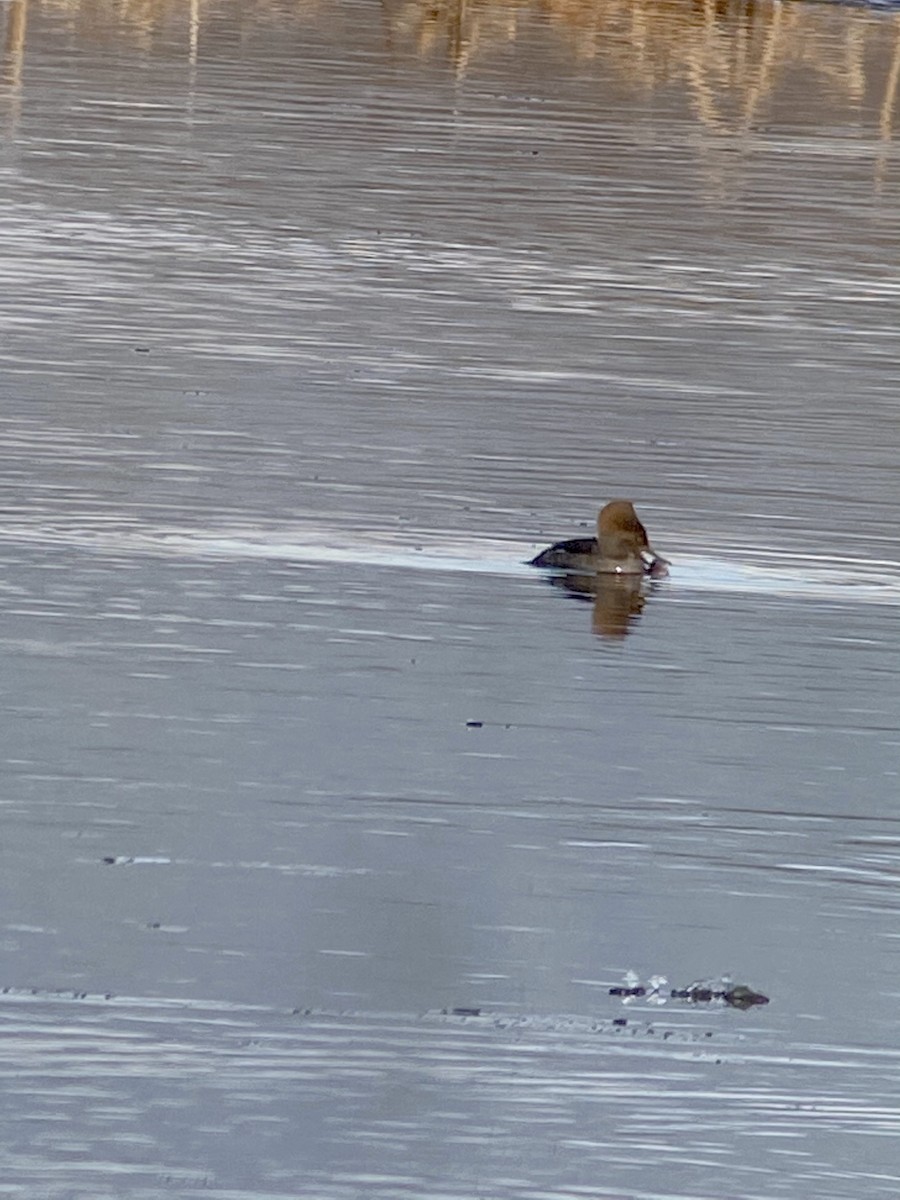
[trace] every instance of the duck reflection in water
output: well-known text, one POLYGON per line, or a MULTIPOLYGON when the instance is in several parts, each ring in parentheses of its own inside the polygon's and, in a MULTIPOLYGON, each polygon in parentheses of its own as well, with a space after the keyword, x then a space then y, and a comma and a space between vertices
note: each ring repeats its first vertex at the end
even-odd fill
POLYGON ((531 565, 566 572, 550 577, 552 584, 584 599, 594 598, 593 629, 595 633, 612 637, 623 637, 640 614, 646 601, 643 581, 657 579, 668 574, 667 561, 657 554, 650 545, 647 534, 630 501, 614 500, 607 504, 597 516, 597 537, 573 539, 555 544, 531 559, 531 565))
POLYGON ((550 584, 567 592, 575 599, 593 602, 592 630, 595 634, 611 638, 621 638, 630 632, 632 626, 640 616, 647 599, 644 580, 637 576, 592 576, 573 574, 558 574, 547 578, 550 584))

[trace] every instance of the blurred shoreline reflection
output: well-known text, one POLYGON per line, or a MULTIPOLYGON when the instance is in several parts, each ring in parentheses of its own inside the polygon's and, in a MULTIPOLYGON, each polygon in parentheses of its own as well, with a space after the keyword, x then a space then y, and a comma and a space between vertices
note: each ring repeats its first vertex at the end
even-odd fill
POLYGON ((545 88, 548 80, 576 75, 597 77, 599 104, 608 103, 611 84, 621 90, 621 102, 659 105, 661 116, 681 104, 710 130, 738 135, 780 117, 800 128, 845 122, 865 128, 883 145, 892 139, 900 68, 900 13, 828 4, 786 3, 774 0, 384 0, 378 9, 348 0, 319 0, 293 5, 262 1, 229 9, 199 0, 184 5, 168 0, 10 0, 0 11, 4 47, 0 95, 7 103, 27 85, 28 39, 55 37, 73 45, 95 45, 182 57, 192 70, 219 60, 224 50, 241 55, 253 44, 276 35, 281 61, 272 68, 287 74, 309 56, 309 30, 351 52, 361 31, 394 62, 417 60, 443 61, 458 82, 503 58, 505 74, 519 77, 520 89, 545 88), (238 26, 224 44, 209 34, 234 25, 238 26))

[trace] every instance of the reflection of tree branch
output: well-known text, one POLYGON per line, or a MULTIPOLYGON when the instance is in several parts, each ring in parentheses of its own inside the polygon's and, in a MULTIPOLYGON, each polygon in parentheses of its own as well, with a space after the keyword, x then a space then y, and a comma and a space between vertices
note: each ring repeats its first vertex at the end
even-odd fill
POLYGON ((900 21, 895 21, 895 41, 891 64, 880 114, 880 132, 884 141, 890 141, 892 137, 893 119, 898 81, 900 77, 900 21))
POLYGON ((754 123, 761 96, 767 94, 772 85, 773 66, 782 26, 783 10, 779 5, 775 10, 771 25, 766 37, 764 47, 759 66, 755 72, 755 77, 747 90, 742 123, 746 132, 754 123))
POLYGON ((21 87, 24 58, 26 25, 27 21, 27 0, 10 0, 7 9, 6 25, 3 52, 3 83, 17 93, 21 87))
POLYGON ((689 54, 687 64, 687 77, 693 93, 695 110, 703 123, 711 127, 719 126, 722 121, 705 66, 702 47, 698 45, 697 50, 689 54))
POLYGON ((190 0, 190 27, 189 50, 189 61, 192 67, 196 67, 198 59, 198 55, 200 28, 200 0, 190 0))
POLYGON ((879 125, 881 137, 881 145, 876 166, 876 185, 880 188, 884 181, 890 144, 892 140, 893 120, 898 82, 900 78, 900 20, 894 20, 895 34, 894 47, 883 99, 880 111, 879 125))
POLYGON ((6 136, 11 139, 16 131, 19 119, 24 70, 27 16, 27 0, 10 0, 6 10, 6 23, 3 47, 2 70, 0 77, 4 91, 8 92, 9 108, 6 124, 6 136))
POLYGON ((857 99, 862 98, 865 91, 865 33, 862 26, 854 26, 849 29, 847 34, 846 53, 844 71, 846 75, 848 91, 857 99))
POLYGON ((464 76, 468 57, 468 41, 464 29, 466 21, 467 11, 466 0, 458 0, 451 22, 451 43, 450 52, 458 77, 464 76))

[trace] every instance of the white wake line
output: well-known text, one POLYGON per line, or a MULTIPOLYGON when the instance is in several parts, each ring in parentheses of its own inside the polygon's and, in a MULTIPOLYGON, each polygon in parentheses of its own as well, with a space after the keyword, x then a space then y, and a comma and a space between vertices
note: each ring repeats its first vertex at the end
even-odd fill
POLYGON ((677 573, 679 585, 695 590, 816 599, 847 603, 900 604, 900 564, 880 561, 830 558, 816 555, 768 555, 763 558, 757 551, 752 561, 739 561, 723 557, 680 556, 672 568, 672 579, 677 573))
POLYGON ((228 560, 257 559, 288 563, 374 566, 460 572, 525 575, 531 572, 526 559, 537 552, 508 542, 470 539, 455 543, 450 538, 420 538, 397 542, 383 534, 366 535, 355 541, 344 534, 297 529, 284 534, 260 533, 245 530, 195 533, 161 529, 148 533, 125 530, 72 530, 55 527, 0 529, 0 543, 55 545, 108 555, 128 554, 167 557, 228 560), (342 539, 339 545, 332 544, 335 537, 342 539))
MULTIPOLYGON (((370 566, 539 578, 547 576, 526 562, 537 551, 531 544, 472 538, 456 541, 436 534, 402 542, 382 533, 360 536, 358 541, 341 534, 298 529, 276 534, 241 530, 187 534, 180 530, 156 530, 152 532, 70 529, 52 527, 0 529, 0 543, 56 545, 107 555, 138 555, 235 561, 251 559, 314 565, 370 566), (332 544, 333 537, 341 537, 341 545, 332 544)), ((857 603, 900 604, 900 563, 754 551, 725 551, 721 557, 674 554, 669 578, 659 582, 659 587, 681 590, 769 595, 857 603)))

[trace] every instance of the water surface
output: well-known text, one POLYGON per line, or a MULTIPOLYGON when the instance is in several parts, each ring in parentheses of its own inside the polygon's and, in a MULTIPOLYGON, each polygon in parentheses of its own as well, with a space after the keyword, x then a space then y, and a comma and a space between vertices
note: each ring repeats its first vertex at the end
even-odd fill
POLYGON ((895 100, 900 27, 892 14, 816 5, 615 3, 527 6, 30 5, 6 3, 0 171, 0 534, 3 696, 4 1195, 27 1197, 296 1196, 844 1198, 895 1196, 897 935, 898 597, 895 100), (541 545, 591 529, 600 503, 631 496, 672 574, 638 594, 572 592, 523 564, 541 545), (728 972, 772 998, 764 1009, 622 1003, 607 993, 630 969, 681 986, 728 972))

